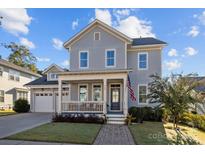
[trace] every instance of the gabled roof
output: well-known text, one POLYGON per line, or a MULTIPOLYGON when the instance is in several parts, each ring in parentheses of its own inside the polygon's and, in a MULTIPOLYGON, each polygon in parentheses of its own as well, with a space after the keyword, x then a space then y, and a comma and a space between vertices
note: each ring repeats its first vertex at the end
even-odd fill
POLYGON ((51 65, 45 69, 42 73, 45 74, 51 69, 54 67, 58 69, 60 73, 61 72, 65 70, 59 66, 55 64, 53 64, 51 65))
POLYGON ((145 37, 143 38, 133 38, 132 46, 136 46, 147 45, 166 45, 167 43, 163 41, 150 37, 145 37))
POLYGON ((78 33, 71 38, 67 41, 64 43, 64 47, 66 48, 70 48, 69 47, 78 37, 82 35, 87 31, 89 30, 96 25, 100 25, 101 26, 107 30, 108 30, 112 33, 114 34, 112 35, 116 35, 122 39, 130 43, 132 42, 132 39, 126 35, 120 32, 112 27, 101 21, 97 19, 94 20, 94 21, 89 24, 83 29, 78 33))
POLYGON ((0 59, 0 65, 11 68, 18 71, 32 75, 36 77, 41 77, 41 75, 33 72, 25 68, 14 64, 6 60, 2 59, 0 59))

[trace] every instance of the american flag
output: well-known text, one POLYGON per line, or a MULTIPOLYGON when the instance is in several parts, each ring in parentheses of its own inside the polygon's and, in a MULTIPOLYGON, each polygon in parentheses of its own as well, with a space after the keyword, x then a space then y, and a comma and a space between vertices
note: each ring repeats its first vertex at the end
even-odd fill
POLYGON ((129 75, 128 74, 128 78, 127 85, 128 87, 131 100, 132 101, 136 101, 136 97, 135 96, 134 91, 131 86, 131 83, 129 75))

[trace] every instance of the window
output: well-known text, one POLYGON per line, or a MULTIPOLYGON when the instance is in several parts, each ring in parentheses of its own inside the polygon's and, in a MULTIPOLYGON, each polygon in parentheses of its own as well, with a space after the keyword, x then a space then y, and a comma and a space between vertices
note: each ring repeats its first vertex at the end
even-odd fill
POLYGON ((87 85, 79 85, 79 101, 87 101, 88 99, 88 90, 87 85))
POLYGON ((54 73, 50 73, 50 79, 53 80, 57 80, 58 79, 58 75, 54 73))
POLYGON ((80 68, 88 68, 88 51, 80 51, 80 68))
POLYGON ((0 67, 0 76, 3 76, 3 67, 0 67))
POLYGON ((100 32, 94 32, 94 40, 97 40, 95 41, 100 40, 100 32))
POLYGON ((9 70, 9 80, 18 81, 20 81, 20 73, 14 70, 9 70))
POLYGON ((28 92, 22 91, 17 91, 17 99, 21 99, 28 100, 28 92))
POLYGON ((115 50, 111 49, 113 50, 106 50, 106 67, 114 67, 115 65, 115 50))
POLYGON ((148 54, 146 53, 139 53, 138 56, 138 69, 140 70, 144 70, 148 69, 148 54))
POLYGON ((139 85, 138 89, 139 93, 139 103, 147 103, 147 85, 139 85))
POLYGON ((0 102, 4 102, 4 91, 2 90, 0 90, 0 102))
POLYGON ((102 101, 102 86, 100 85, 95 84, 97 85, 93 85, 93 101, 102 101))

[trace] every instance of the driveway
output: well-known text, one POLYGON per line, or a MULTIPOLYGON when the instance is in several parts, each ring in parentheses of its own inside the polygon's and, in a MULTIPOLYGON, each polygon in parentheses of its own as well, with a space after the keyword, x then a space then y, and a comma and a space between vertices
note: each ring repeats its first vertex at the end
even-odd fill
POLYGON ((0 138, 3 138, 11 135, 25 130, 30 129, 37 126, 50 122, 51 122, 52 116, 52 114, 50 113, 25 113, 21 114, 7 116, 4 116, 0 117, 0 138))

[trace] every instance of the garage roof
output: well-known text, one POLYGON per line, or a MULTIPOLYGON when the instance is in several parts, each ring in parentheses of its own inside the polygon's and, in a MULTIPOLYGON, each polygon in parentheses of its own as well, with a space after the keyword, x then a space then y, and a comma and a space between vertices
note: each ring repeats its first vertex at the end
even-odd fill
POLYGON ((47 77, 45 74, 44 76, 37 79, 26 84, 25 85, 25 86, 36 85, 57 85, 58 83, 58 81, 47 81, 47 77))

